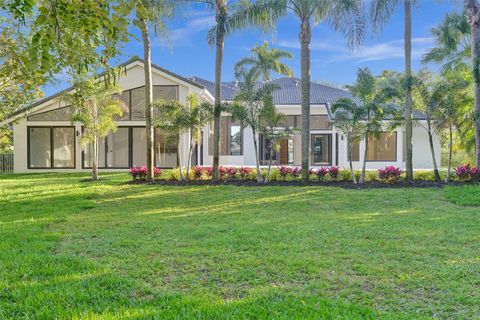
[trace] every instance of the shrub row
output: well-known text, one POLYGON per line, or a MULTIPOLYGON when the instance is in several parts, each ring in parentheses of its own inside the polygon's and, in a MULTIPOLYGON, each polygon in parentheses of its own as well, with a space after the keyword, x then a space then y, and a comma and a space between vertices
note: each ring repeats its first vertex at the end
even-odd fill
MULTIPOLYGON (((310 179, 320 181, 334 181, 347 182, 352 181, 350 169, 341 169, 335 165, 330 167, 321 167, 317 169, 310 169, 310 179)), ((370 170, 366 171, 365 181, 368 182, 378 181, 386 183, 394 183, 405 178, 404 171, 398 167, 392 166, 388 166, 378 170, 370 170)), ((233 167, 219 166, 220 179, 225 180, 236 180, 255 181, 257 177, 257 172, 255 168, 249 167, 233 167)), ((301 174, 301 167, 281 166, 271 169, 270 178, 271 181, 291 181, 300 180, 301 174)), ((456 168, 453 173, 452 178, 460 182, 480 182, 480 169, 466 165, 461 165, 456 168)), ((213 173, 213 166, 196 166, 190 170, 188 179, 192 181, 195 180, 211 180, 213 173)), ((160 170, 159 168, 155 168, 155 177, 162 180, 180 181, 180 173, 179 169, 160 170)), ((414 171, 414 180, 421 181, 434 181, 435 179, 433 171, 414 171)), ((130 173, 133 179, 145 179, 146 175, 146 167, 136 167, 130 169, 130 173)), ((356 169, 355 174, 357 181, 362 173, 356 169)), ((266 169, 262 169, 262 176, 266 178, 266 169)), ((442 178, 444 178, 446 172, 441 172, 442 178)))

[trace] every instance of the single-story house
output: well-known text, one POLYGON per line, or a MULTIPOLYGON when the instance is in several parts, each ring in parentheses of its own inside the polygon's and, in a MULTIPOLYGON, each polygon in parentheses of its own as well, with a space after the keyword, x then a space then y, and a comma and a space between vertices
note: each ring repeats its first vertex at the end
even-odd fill
MULTIPOLYGON (((92 162, 92 151, 90 146, 81 146, 82 125, 70 120, 71 110, 61 98, 69 88, 17 111, 0 125, 13 123, 14 153, 14 173, 51 171, 68 172, 89 170, 92 162)), ((135 58, 123 64, 125 72, 120 78, 118 84, 124 90, 121 95, 123 116, 117 120, 119 129, 100 142, 100 169, 124 170, 134 166, 145 165, 144 66, 142 59, 135 58)), ((331 105, 338 99, 352 95, 347 91, 312 82, 311 89, 311 166, 333 166, 348 167, 346 138, 337 131, 332 121, 331 105)), ((152 69, 154 98, 175 99, 185 103, 187 95, 192 93, 213 104, 214 82, 196 77, 186 78, 155 65, 152 69)), ((227 114, 222 114, 221 125, 220 164, 232 166, 255 166, 252 132, 248 127, 244 129, 227 114)), ((389 165, 405 168, 405 129, 399 126, 395 131, 370 138, 367 169, 375 169, 389 165)), ((274 102, 278 111, 286 115, 286 121, 291 127, 301 128, 301 107, 300 80, 293 78, 280 78, 271 81, 279 87, 274 93, 274 102)), ((154 142, 156 167, 176 167, 179 157, 184 161, 188 156, 189 137, 186 133, 174 138, 166 136, 162 130, 156 129, 154 142)), ((415 112, 416 125, 413 131, 414 167, 418 169, 432 169, 432 162, 427 133, 420 123, 425 121, 422 114, 415 112)), ((301 137, 299 132, 281 142, 281 150, 272 155, 274 165, 301 165, 301 137)), ((206 126, 203 131, 203 141, 195 150, 192 161, 194 165, 211 165, 213 161, 212 150, 213 124, 206 126)), ((234 82, 224 82, 222 86, 222 100, 231 101, 239 85, 234 82)), ((268 141, 260 135, 259 139, 260 159, 264 165, 268 159, 268 141)), ((360 169, 364 146, 363 142, 353 148, 354 166, 360 169)), ((436 156, 440 159, 440 138, 435 136, 434 141, 436 156)))

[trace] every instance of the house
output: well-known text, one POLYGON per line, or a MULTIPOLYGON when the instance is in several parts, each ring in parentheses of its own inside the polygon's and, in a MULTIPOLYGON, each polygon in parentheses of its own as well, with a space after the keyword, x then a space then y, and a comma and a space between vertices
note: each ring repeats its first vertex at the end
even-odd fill
MULTIPOLYGON (((15 173, 52 171, 67 172, 89 170, 92 162, 92 151, 90 146, 81 146, 82 125, 70 121, 71 109, 62 100, 62 94, 71 89, 67 89, 18 111, 2 124, 13 123, 14 149, 14 169, 15 173)), ((124 92, 120 96, 124 113, 118 120, 118 129, 100 142, 100 169, 121 170, 145 164, 144 78, 143 60, 133 59, 122 65, 126 72, 118 81, 124 92)), ((350 92, 315 83, 311 84, 311 166, 348 166, 346 139, 334 128, 330 107, 338 98, 351 97, 350 92)), ((214 82, 199 78, 186 78, 154 65, 152 69, 154 98, 177 99, 184 103, 188 94, 195 94, 206 101, 213 103, 214 82)), ((255 166, 252 132, 248 127, 244 129, 227 114, 222 114, 221 123, 220 164, 235 166, 255 166)), ((405 168, 405 130, 400 127, 393 132, 370 138, 367 168, 374 169, 390 165, 405 168)), ((274 102, 278 110, 286 115, 287 124, 295 128, 301 127, 300 94, 300 80, 293 78, 279 78, 272 81, 280 88, 274 92, 274 102)), ((168 136, 161 129, 155 129, 154 147, 156 167, 176 167, 179 156, 183 160, 188 157, 189 136, 185 134, 175 137, 168 136)), ((420 126, 425 121, 422 115, 417 113, 413 136, 414 154, 414 168, 419 169, 432 169, 432 163, 427 132, 420 126)), ((278 165, 301 165, 301 137, 299 132, 289 139, 282 140, 280 151, 272 154, 273 164, 278 165)), ((193 165, 211 165, 213 161, 212 150, 213 125, 207 125, 203 131, 203 141, 195 150, 192 161, 193 165)), ((235 82, 226 82, 221 85, 223 101, 231 101, 239 87, 235 82)), ((354 167, 360 168, 365 143, 353 146, 354 167)), ((259 136, 260 161, 265 165, 268 159, 267 140, 259 136)), ((434 141, 436 156, 440 159, 440 138, 435 136, 434 141)))

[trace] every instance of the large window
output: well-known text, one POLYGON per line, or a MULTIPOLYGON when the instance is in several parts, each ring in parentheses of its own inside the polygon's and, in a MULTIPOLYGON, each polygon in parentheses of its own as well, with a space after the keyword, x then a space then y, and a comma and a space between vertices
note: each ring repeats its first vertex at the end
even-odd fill
MULTIPOLYGON (((313 130, 331 130, 332 126, 330 121, 328 117, 328 115, 310 115, 310 129, 313 130)), ((301 115, 295 115, 294 118, 294 127, 298 129, 302 129, 302 119, 301 115)))
POLYGON ((390 133, 384 132, 377 136, 371 135, 369 138, 369 143, 367 155, 367 161, 396 161, 397 157, 396 153, 397 149, 397 136, 396 132, 390 133))
MULTIPOLYGON (((140 87, 131 90, 127 90, 123 92, 122 96, 120 97, 125 104, 129 104, 129 112, 130 118, 122 117, 122 120, 145 120, 145 87, 140 87)), ((153 99, 178 100, 179 97, 178 86, 153 86, 153 99)))
MULTIPOLYGON (((222 116, 220 123, 220 149, 219 151, 220 155, 229 155, 238 156, 243 154, 243 131, 238 121, 234 120, 229 116, 222 116)), ((209 154, 213 156, 213 146, 214 142, 213 131, 214 124, 212 122, 210 125, 209 138, 209 154)))
POLYGON ((32 169, 63 168, 75 168, 75 127, 28 127, 28 167, 32 169))
MULTIPOLYGON (((352 161, 360 161, 360 152, 359 143, 356 143, 352 145, 347 146, 352 149, 351 150, 347 150, 351 152, 352 161)), ((349 160, 351 159, 348 159, 349 155, 350 154, 347 154, 347 159, 349 160)))
MULTIPOLYGON (((146 131, 145 127, 119 127, 116 132, 109 134, 106 138, 99 141, 99 168, 124 168, 146 166, 146 131)), ((155 163, 156 167, 173 167, 177 166, 177 153, 178 135, 166 135, 159 129, 155 129, 154 141, 155 163)), ((90 144, 84 148, 83 157, 83 168, 91 168, 93 161, 93 146, 90 144)))

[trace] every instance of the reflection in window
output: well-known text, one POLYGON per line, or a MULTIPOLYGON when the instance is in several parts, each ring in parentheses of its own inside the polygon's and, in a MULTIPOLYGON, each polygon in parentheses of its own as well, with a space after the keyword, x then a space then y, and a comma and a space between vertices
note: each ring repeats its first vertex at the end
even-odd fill
MULTIPOLYGON (((352 161, 360 161, 360 154, 359 143, 356 143, 348 147, 352 148, 351 149, 350 152, 351 150, 352 161)), ((347 159, 349 155, 347 153, 347 159)), ((350 160, 349 158, 348 160, 350 160)))
MULTIPOLYGON (((222 116, 220 122, 220 149, 219 151, 220 155, 232 155, 237 156, 243 154, 243 141, 242 137, 243 135, 243 131, 238 120, 233 121, 230 116, 222 116)), ((213 135, 214 127, 214 123, 212 122, 209 127, 209 154, 213 155, 214 136, 213 135)))
POLYGON ((60 127, 58 128, 53 128, 53 162, 55 168, 71 168, 75 167, 75 154, 75 128, 60 127))
POLYGON ((122 116, 117 119, 118 120, 129 120, 130 118, 130 91, 123 91, 118 97, 120 101, 120 105, 119 106, 122 111, 122 116))
MULTIPOLYGON (((92 144, 87 144, 84 148, 84 162, 83 166, 86 168, 91 168, 93 165, 93 152, 94 152, 92 144)), ((105 139, 101 138, 103 139, 99 139, 98 146, 99 151, 98 160, 98 164, 99 168, 104 168, 105 166, 105 139)))
POLYGON ((179 138, 177 134, 173 135, 169 134, 162 130, 157 128, 155 131, 155 137, 154 141, 155 145, 154 147, 155 153, 155 161, 157 167, 176 167, 178 163, 178 144, 179 138))
POLYGON ((137 128, 135 126, 132 130, 132 166, 137 167, 146 165, 146 129, 142 127, 143 128, 137 128))
POLYGON ((117 129, 116 133, 110 133, 106 138, 106 148, 107 158, 106 156, 107 163, 106 167, 111 168, 124 168, 129 167, 129 128, 122 127, 117 129))
POLYGON ((51 168, 51 128, 47 128, 29 128, 29 168, 51 168))
POLYGON ((384 132, 377 136, 370 135, 369 140, 369 144, 367 154, 367 161, 396 161, 397 137, 396 132, 390 133, 384 132))

